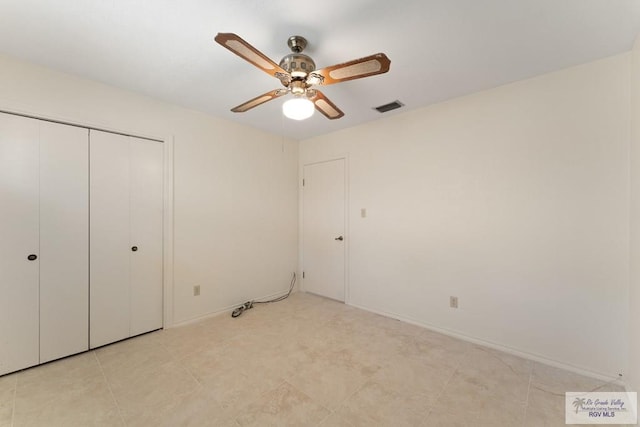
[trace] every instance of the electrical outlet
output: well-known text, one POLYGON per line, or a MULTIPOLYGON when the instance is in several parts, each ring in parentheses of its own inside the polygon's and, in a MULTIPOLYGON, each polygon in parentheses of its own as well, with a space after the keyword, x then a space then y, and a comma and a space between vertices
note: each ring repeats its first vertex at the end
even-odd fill
POLYGON ((452 296, 450 296, 450 307, 453 308, 458 308, 458 297, 452 296))
POLYGON ((195 296, 199 296, 200 294, 200 285, 194 285, 193 288, 193 295, 195 296))

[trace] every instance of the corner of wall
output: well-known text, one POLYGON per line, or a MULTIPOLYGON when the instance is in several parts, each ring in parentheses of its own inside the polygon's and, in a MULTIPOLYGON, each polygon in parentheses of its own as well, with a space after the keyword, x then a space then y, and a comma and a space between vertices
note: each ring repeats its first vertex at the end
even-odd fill
POLYGON ((629 338, 628 373, 627 385, 629 390, 640 391, 640 264, 640 34, 636 39, 631 54, 631 105, 630 128, 630 241, 629 308, 629 338))

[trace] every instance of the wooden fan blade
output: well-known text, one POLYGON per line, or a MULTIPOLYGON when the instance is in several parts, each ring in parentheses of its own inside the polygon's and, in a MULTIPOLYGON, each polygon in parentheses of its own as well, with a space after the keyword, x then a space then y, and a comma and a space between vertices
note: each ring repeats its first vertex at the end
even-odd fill
POLYGON ((284 95, 288 92, 286 89, 278 89, 266 93, 259 96, 250 100, 231 109, 232 112, 239 113, 245 112, 251 109, 264 103, 284 95))
POLYGON ((315 84, 328 85, 341 82, 370 76, 385 73, 390 69, 390 59, 383 53, 378 53, 366 57, 335 65, 314 71, 310 74, 307 80, 307 84, 315 84))
POLYGON ((252 64, 268 74, 277 78, 287 85, 291 78, 288 72, 287 72, 265 55, 259 51, 257 49, 234 33, 218 33, 214 40, 219 44, 252 64))
POLYGON ((344 113, 334 104, 321 92, 314 89, 315 95, 309 99, 314 103, 316 109, 330 120, 338 119, 344 116, 344 113))

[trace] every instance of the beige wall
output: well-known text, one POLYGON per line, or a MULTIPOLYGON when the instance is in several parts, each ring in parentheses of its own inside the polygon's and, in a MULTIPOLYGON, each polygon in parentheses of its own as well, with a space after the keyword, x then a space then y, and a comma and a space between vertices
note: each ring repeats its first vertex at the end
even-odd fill
POLYGON ((343 155, 349 162, 349 269, 348 299, 349 303, 576 368, 613 377, 627 369, 629 190, 628 142, 629 116, 629 54, 624 54, 387 118, 376 122, 300 142, 300 165, 343 155), (459 297, 459 310, 448 308, 450 295, 459 297), (367 218, 360 218, 360 208, 367 208, 367 218))
POLYGON ((632 54, 631 85, 632 102, 631 107, 631 255, 631 270, 629 303, 630 313, 630 329, 629 378, 628 383, 631 390, 640 392, 640 36, 636 41, 632 54))
POLYGON ((173 141, 174 215, 174 286, 165 293, 174 322, 181 322, 216 312, 250 299, 287 290, 291 275, 297 268, 297 143, 176 106, 160 102, 129 92, 0 56, 0 109, 24 113, 144 136, 151 136, 173 141), (192 288, 198 283, 201 287, 201 296, 194 298, 192 288))

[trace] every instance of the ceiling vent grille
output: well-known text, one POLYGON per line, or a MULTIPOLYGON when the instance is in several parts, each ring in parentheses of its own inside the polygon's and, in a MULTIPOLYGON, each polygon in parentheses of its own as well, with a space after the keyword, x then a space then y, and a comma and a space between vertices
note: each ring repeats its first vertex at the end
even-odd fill
POLYGON ((404 106, 404 104, 397 100, 377 107, 374 107, 374 109, 381 113, 383 113, 396 109, 400 108, 404 106))

